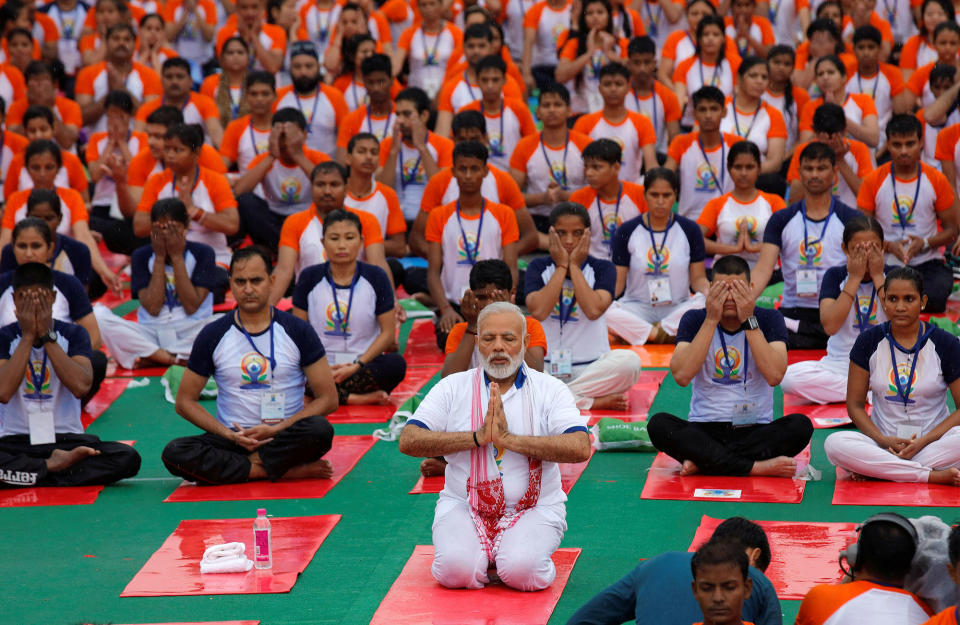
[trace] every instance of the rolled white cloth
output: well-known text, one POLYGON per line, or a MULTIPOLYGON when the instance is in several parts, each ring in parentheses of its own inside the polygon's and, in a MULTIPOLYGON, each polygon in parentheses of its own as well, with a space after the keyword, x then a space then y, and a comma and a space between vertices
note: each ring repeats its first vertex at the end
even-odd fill
POLYGON ((223 573, 246 572, 252 568, 253 562, 245 557, 245 544, 240 542, 233 542, 210 547, 205 551, 201 564, 201 573, 223 573))

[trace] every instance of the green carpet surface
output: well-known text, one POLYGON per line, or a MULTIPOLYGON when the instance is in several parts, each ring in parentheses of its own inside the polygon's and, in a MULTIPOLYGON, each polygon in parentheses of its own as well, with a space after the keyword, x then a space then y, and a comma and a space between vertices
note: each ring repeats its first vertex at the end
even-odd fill
MULTIPOLYGON (((159 459, 163 446, 174 437, 199 433, 166 403, 157 377, 146 387, 129 389, 87 430, 106 440, 134 439, 144 462, 138 478, 105 488, 95 504, 83 506, 0 508, 0 522, 7 544, 2 564, 6 581, 0 593, 3 609, 0 624, 41 625, 259 619, 265 624, 367 624, 417 544, 430 544, 435 495, 407 495, 418 476, 419 460, 399 454, 396 443, 379 441, 326 497, 318 499, 236 502, 160 503, 180 482, 168 474, 159 459), (251 526, 258 506, 275 516, 338 514, 343 516, 289 594, 136 598, 119 598, 124 587, 182 519, 250 518, 251 526)), ((831 506, 835 472, 824 457, 823 442, 830 430, 815 430, 812 447, 812 464, 823 471, 823 481, 809 483, 801 505, 640 500, 640 495, 653 453, 597 453, 570 494, 567 510, 568 529, 561 546, 583 549, 550 624, 562 624, 591 596, 626 573, 640 560, 668 550, 686 550, 703 514, 721 518, 738 515, 758 520, 811 521, 858 521, 883 508, 831 506)), ((690 393, 667 376, 650 413, 664 411, 686 415, 690 393)), ((949 523, 960 517, 950 508, 900 508, 896 511, 912 516, 935 514, 949 523)), ((369 434, 378 425, 337 425, 337 434, 369 434)), ((793 623, 800 602, 782 601, 785 623, 793 623)), ((782 398, 777 390, 777 411, 781 410, 782 398)))

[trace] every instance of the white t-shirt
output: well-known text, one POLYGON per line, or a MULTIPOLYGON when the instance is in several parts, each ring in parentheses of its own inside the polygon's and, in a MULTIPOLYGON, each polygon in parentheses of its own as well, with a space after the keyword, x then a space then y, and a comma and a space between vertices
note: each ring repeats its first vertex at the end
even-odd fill
MULTIPOLYGON (((827 344, 827 358, 832 361, 845 364, 849 362, 851 349, 859 336, 868 329, 887 321, 880 299, 872 281, 868 280, 858 285, 857 298, 849 310, 847 318, 836 333, 829 337, 827 344)), ((820 298, 838 299, 849 280, 846 265, 840 265, 828 269, 824 275, 821 285, 820 298)))
POLYGON ((304 144, 309 148, 323 152, 328 155, 335 154, 338 128, 338 123, 343 120, 338 119, 338 111, 331 102, 327 93, 319 88, 314 96, 301 98, 296 92, 290 90, 275 106, 275 110, 286 108, 294 108, 302 112, 307 122, 307 136, 304 144))

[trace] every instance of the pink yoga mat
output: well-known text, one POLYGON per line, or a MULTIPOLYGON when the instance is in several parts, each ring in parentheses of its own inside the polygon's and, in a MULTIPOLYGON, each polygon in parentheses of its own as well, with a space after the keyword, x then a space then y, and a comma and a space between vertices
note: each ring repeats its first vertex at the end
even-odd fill
MULTIPOLYGON (((785 393, 783 410, 784 414, 798 413, 807 416, 810 420, 814 428, 819 429, 833 428, 851 424, 845 404, 827 404, 823 405, 817 404, 801 403, 800 399, 785 393)), ((870 413, 871 408, 867 405, 867 412, 870 413)))
POLYGON ((130 624, 133 625, 257 625, 261 622, 258 620, 246 620, 242 621, 228 621, 206 622, 180 622, 141 624, 130 624))
POLYGON ((837 466, 836 473, 836 480, 832 502, 835 505, 952 507, 960 506, 960 488, 939 484, 891 482, 874 480, 866 481, 855 481, 850 479, 848 472, 837 466))
POLYGON ((230 501, 288 499, 309 499, 322 498, 351 470, 365 453, 377 442, 372 436, 334 436, 332 450, 323 457, 330 461, 334 468, 334 476, 329 479, 283 480, 272 482, 264 480, 239 484, 216 486, 198 486, 192 483, 182 482, 163 502, 230 501))
POLYGON ((442 366, 444 359, 444 354, 437 348, 433 321, 429 319, 418 319, 413 323, 403 355, 407 363, 408 367, 429 365, 442 366))
MULTIPOLYGON (((563 463, 559 464, 561 475, 561 483, 563 491, 568 494, 583 473, 590 461, 590 458, 587 461, 573 464, 567 463, 563 463)), ((444 487, 445 481, 444 476, 424 477, 421 475, 414 487, 408 494, 436 494, 441 492, 444 487)), ((595 451, 592 447, 591 450, 591 460, 595 451)))
POLYGON ((81 415, 81 421, 84 429, 88 428, 91 424, 105 412, 113 402, 121 396, 129 383, 129 379, 104 379, 97 393, 84 408, 81 415))
MULTIPOLYGON (((772 503, 801 503, 806 482, 799 479, 768 477, 739 477, 696 475, 684 477, 679 476, 680 463, 662 453, 658 453, 649 472, 641 495, 642 499, 664 500, 753 502, 772 503)), ((810 451, 809 446, 797 456, 799 464, 809 463, 810 451)))
MULTIPOLYGON (((773 584, 780 600, 801 600, 814 585, 838 583, 843 577, 838 565, 838 553, 855 540, 855 530, 857 523, 827 523, 764 521, 756 521, 765 531, 769 540, 772 554, 771 564, 765 573, 773 584)), ((717 519, 704 515, 688 551, 693 551, 708 540, 723 519, 717 519)))
POLYGON ((558 572, 554 583, 546 589, 538 592, 522 592, 511 589, 502 584, 494 584, 480 590, 454 590, 443 588, 433 578, 430 571, 433 557, 433 546, 416 546, 413 553, 372 618, 370 625, 546 625, 562 593, 581 549, 559 548, 552 556, 558 572))
POLYGON ((636 385, 628 391, 629 410, 625 411, 603 410, 594 410, 582 411, 588 418, 588 426, 592 426, 602 418, 610 417, 628 421, 639 421, 646 420, 649 410, 653 403, 661 385, 668 372, 650 370, 642 372, 636 385))
POLYGON ((291 591, 298 576, 307 566, 320 546, 340 519, 340 515, 317 516, 271 518, 271 546, 273 550, 273 568, 265 570, 252 569, 245 573, 213 574, 201 575, 200 564, 204 551, 210 546, 232 542, 245 542, 248 558, 253 552, 252 518, 215 520, 183 520, 128 584, 120 597, 284 593, 291 591))

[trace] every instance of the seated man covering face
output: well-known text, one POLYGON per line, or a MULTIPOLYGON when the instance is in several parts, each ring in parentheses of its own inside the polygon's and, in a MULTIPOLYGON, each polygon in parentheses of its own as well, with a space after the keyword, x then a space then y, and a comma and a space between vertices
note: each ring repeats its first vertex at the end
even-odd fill
POLYGON ((136 475, 140 467, 140 457, 132 447, 120 443, 100 441, 96 436, 84 434, 81 419, 81 398, 87 394, 93 379, 89 336, 81 326, 53 319, 54 277, 51 268, 39 263, 25 263, 17 268, 12 279, 17 321, 0 329, 0 440, 0 487, 65 486, 107 484, 136 475))
POLYGON ((399 440, 400 452, 417 457, 445 456, 448 462, 444 489, 440 494, 433 525, 434 559, 432 569, 433 577, 446 588, 481 588, 490 581, 490 568, 506 585, 521 590, 541 590, 551 585, 557 573, 551 557, 566 530, 565 507, 558 462, 575 463, 587 460, 590 452, 589 434, 572 395, 562 382, 522 364, 527 334, 523 312, 510 302, 496 302, 485 307, 478 318, 478 345, 483 367, 447 376, 430 391, 404 429, 399 440))
POLYGON ((773 421, 773 387, 779 384, 787 368, 786 329, 778 311, 756 308, 750 293, 750 271, 746 261, 736 256, 725 256, 713 263, 714 278, 707 297, 705 309, 687 311, 681 320, 670 368, 675 380, 682 386, 694 384, 688 421, 664 412, 654 415, 648 424, 648 433, 654 446, 683 464, 681 476, 699 472, 707 474, 792 477, 796 470, 795 456, 805 448, 812 436, 812 425, 805 415, 788 415, 773 421))

